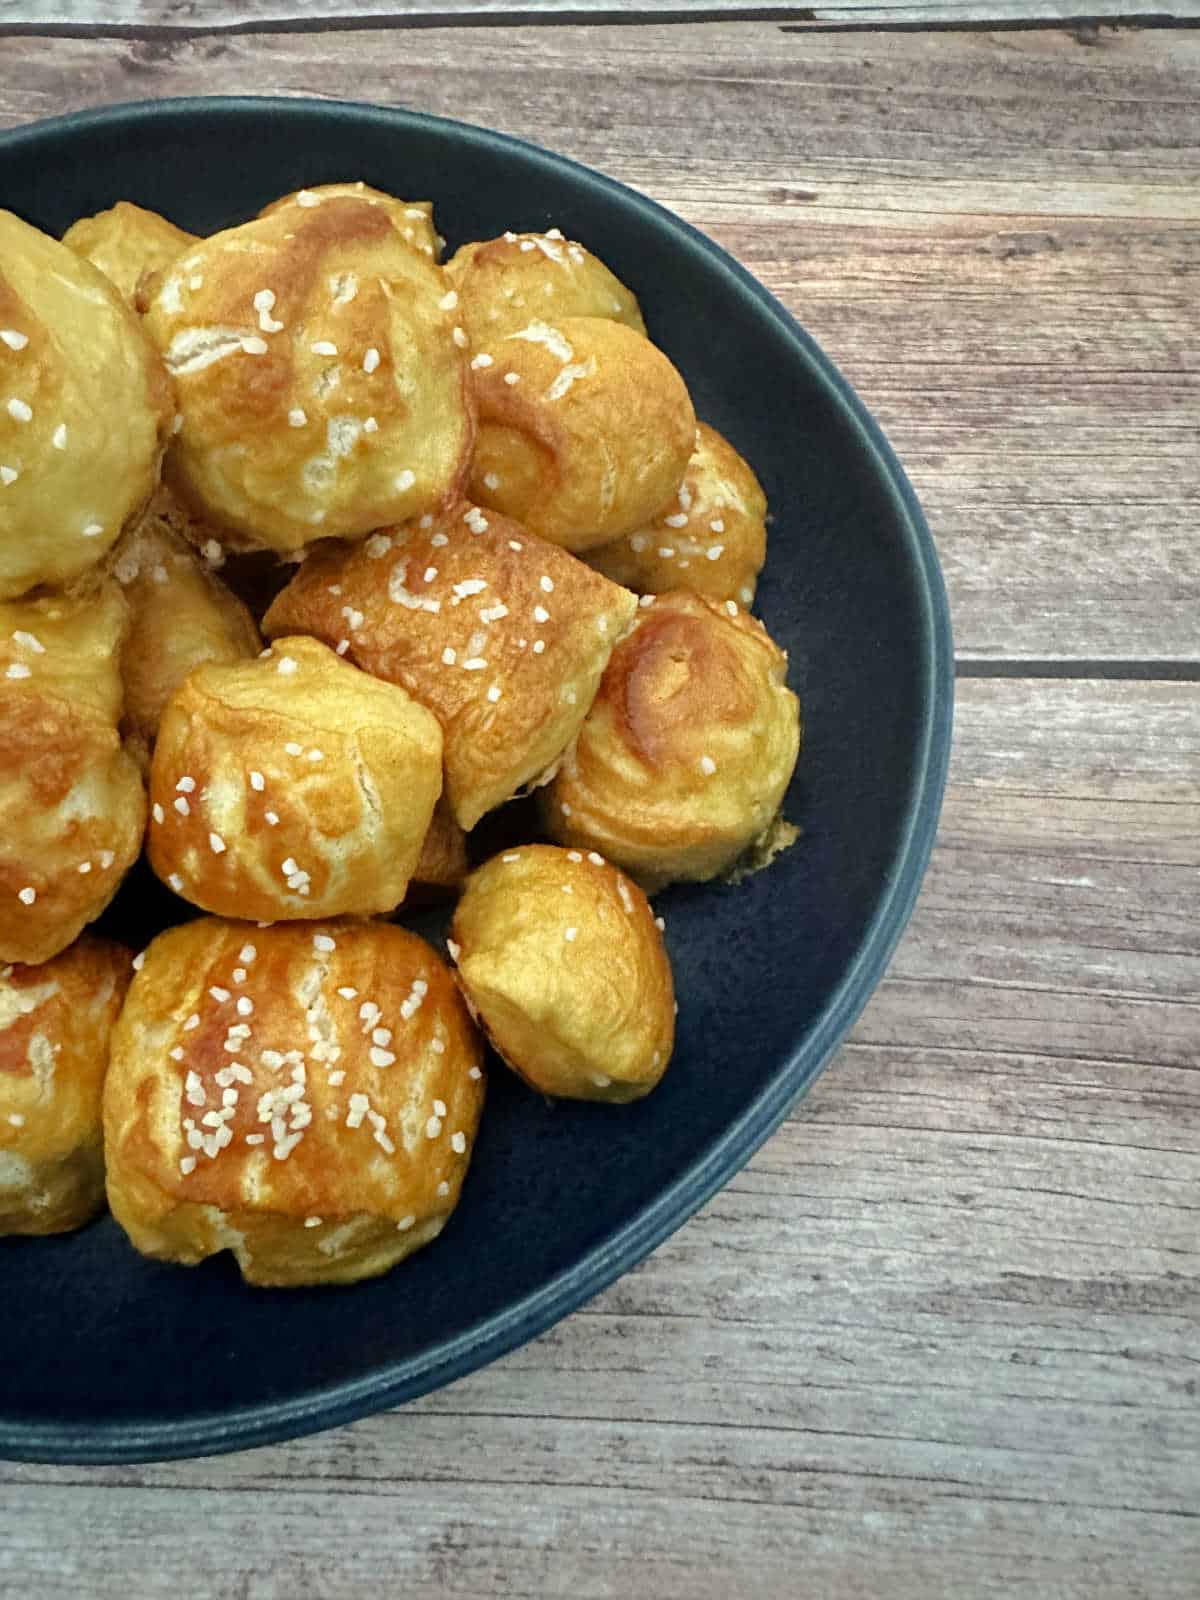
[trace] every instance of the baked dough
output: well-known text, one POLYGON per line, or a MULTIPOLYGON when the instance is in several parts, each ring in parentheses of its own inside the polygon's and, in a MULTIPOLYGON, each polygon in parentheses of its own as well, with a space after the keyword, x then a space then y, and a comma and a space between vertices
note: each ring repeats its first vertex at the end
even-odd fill
POLYGON ((65 585, 87 571, 107 553, 130 518, 141 511, 157 481, 163 446, 173 413, 170 384, 135 315, 116 288, 91 262, 7 212, 0 211, 0 599, 14 598, 41 584, 65 585))
POLYGON ((458 295, 457 317, 474 349, 488 349, 496 336, 527 326, 533 317, 553 322, 562 317, 597 317, 619 321, 645 336, 646 328, 635 295, 594 255, 576 242, 566 240, 558 229, 540 233, 506 233, 495 239, 464 244, 446 264, 446 271, 458 295))
POLYGON ((470 358, 479 412, 479 434, 470 480, 470 495, 481 504, 516 518, 543 537, 578 553, 630 534, 649 521, 676 495, 695 444, 695 418, 684 382, 665 355, 632 328, 608 319, 563 317, 552 323, 535 317, 524 326, 489 341, 470 358))
POLYGON ((799 703, 785 683, 787 658, 758 621, 731 601, 721 605, 690 593, 674 591, 639 609, 636 627, 615 651, 575 746, 545 797, 546 826, 560 843, 601 851, 651 888, 676 879, 708 880, 730 868, 774 823, 796 763, 800 744, 799 703))
POLYGON ((161 721, 151 769, 148 853, 153 870, 176 892, 209 912, 267 920, 391 912, 403 899, 421 851, 442 785, 442 736, 436 718, 399 688, 359 671, 311 638, 282 639, 260 660, 197 667, 171 698, 161 721))
POLYGON ((140 850, 147 806, 137 764, 117 733, 121 707, 120 653, 128 624, 128 607, 117 585, 106 579, 90 597, 49 597, 0 604, 0 926, 0 961, 42 963, 64 950, 109 903, 140 850))
POLYGON ((207 662, 226 663, 255 657, 263 646, 251 614, 175 528, 176 516, 172 497, 164 487, 158 493, 140 522, 122 537, 111 557, 111 570, 130 604, 131 624, 120 658, 124 693, 124 726, 148 747, 152 747, 166 702, 193 668, 207 662))
POLYGON ((150 944, 117 1026, 103 1104, 109 1202, 115 1218, 141 1253, 190 1265, 230 1248, 249 1284, 282 1286, 351 1282, 384 1272, 439 1233, 455 1207, 474 1143, 484 1096, 481 1043, 446 965, 422 939, 398 927, 377 923, 291 924, 265 928, 208 918, 171 929, 150 944))
POLYGON ((91 1218, 104 1204, 104 1163, 101 1130, 101 1092, 109 1057, 110 1038, 131 973, 131 954, 119 945, 87 935, 42 966, 6 965, 0 969, 0 1234, 51 1234, 75 1229, 91 1218))
POLYGON ((362 545, 313 553, 269 610, 263 624, 265 634, 312 633, 373 675, 402 686, 437 716, 445 737, 446 794, 457 822, 469 831, 484 814, 545 774, 561 756, 582 722, 612 648, 637 609, 635 597, 505 518, 466 504, 377 534, 362 545))
POLYGON ((463 481, 473 442, 473 415, 468 370, 443 302, 450 290, 441 269, 398 237, 386 207, 346 194, 309 207, 294 203, 204 241, 174 265, 147 309, 146 326, 175 379, 183 425, 168 454, 167 477, 187 502, 226 531, 223 542, 295 552, 323 536, 354 537, 432 507, 463 481))
POLYGON ((497 855, 472 875, 455 911, 452 951, 466 997, 497 1051, 521 1077, 546 1095, 624 1103, 645 1096, 660 1080, 673 1049, 675 1007, 671 967, 649 904, 639 888, 597 854, 533 844, 497 855))
POLYGON ((650 523, 623 539, 589 552, 587 560, 595 569, 640 594, 686 589, 719 601, 732 600, 747 608, 753 603, 757 579, 766 558, 766 497, 751 467, 717 430, 702 422, 697 427, 696 445, 677 495, 650 523))
POLYGON ((122 199, 109 209, 76 221, 63 236, 63 244, 94 264, 138 311, 145 310, 147 288, 152 277, 170 266, 181 254, 198 241, 198 236, 181 229, 159 214, 122 199))
POLYGON ((334 198, 349 197, 364 201, 385 211, 402 239, 421 254, 436 261, 444 242, 437 233, 433 223, 432 203, 428 201, 412 202, 403 200, 368 186, 362 180, 320 185, 288 194, 266 206, 258 215, 266 217, 290 205, 312 208, 334 198))

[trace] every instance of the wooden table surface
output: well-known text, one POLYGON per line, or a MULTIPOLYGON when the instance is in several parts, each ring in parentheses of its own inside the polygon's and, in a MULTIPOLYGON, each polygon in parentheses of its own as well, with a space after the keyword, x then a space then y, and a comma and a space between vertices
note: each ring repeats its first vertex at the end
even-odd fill
POLYGON ((188 0, 0 0, 0 124, 131 97, 254 91, 396 102, 510 130, 580 158, 651 194, 720 240, 793 310, 844 370, 887 429, 929 513, 950 588, 959 657, 957 736, 943 822, 921 902, 888 976, 827 1075, 748 1167, 645 1264, 531 1346, 403 1410, 295 1443, 197 1463, 99 1469, 0 1465, 0 1594, 167 1597, 475 1596, 732 1600, 732 1596, 1197 1598, 1200 1578, 1200 35, 1182 27, 880 28, 880 19, 1031 18, 1028 4, 705 8, 700 22, 575 3, 564 20, 526 2, 514 24, 495 5, 188 0))

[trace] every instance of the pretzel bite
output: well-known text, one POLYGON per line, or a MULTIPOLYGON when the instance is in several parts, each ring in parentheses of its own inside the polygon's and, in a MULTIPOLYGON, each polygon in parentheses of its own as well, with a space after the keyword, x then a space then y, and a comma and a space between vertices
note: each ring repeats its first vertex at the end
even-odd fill
POLYGON ((518 519, 543 537, 577 553, 607 544, 644 526, 676 495, 695 444, 695 418, 684 382, 665 355, 640 334, 621 323, 597 318, 563 317, 552 325, 541 319, 486 341, 470 359, 479 411, 479 432, 469 491, 479 503, 518 519))
POLYGON ((361 181, 324 184, 285 195, 262 209, 260 217, 270 216, 283 208, 293 205, 311 209, 330 199, 348 197, 361 200, 385 211, 402 239, 421 254, 436 261, 443 243, 433 224, 432 203, 428 201, 413 202, 405 201, 368 186, 361 181))
POLYGON ((586 560, 597 570, 638 593, 661 593, 674 589, 688 590, 718 601, 732 600, 748 608, 753 602, 757 579, 766 557, 766 498, 752 469, 720 433, 703 422, 698 424, 695 448, 675 499, 664 506, 652 521, 629 536, 589 552, 586 560))
POLYGON ((116 944, 86 935, 61 954, 41 966, 7 965, 0 969, 0 1234, 50 1234, 75 1229, 90 1219, 104 1204, 104 1163, 101 1129, 101 1093, 109 1058, 110 1038, 131 973, 130 953, 116 944))
POLYGON ((774 824, 801 746, 799 703, 784 681, 788 660, 759 622, 731 601, 722 606, 692 593, 674 592, 639 610, 636 627, 614 652, 570 758, 564 764, 545 798, 546 827, 559 842, 602 852, 652 888, 676 879, 707 880, 725 871, 774 824))
POLYGON ((0 604, 0 930, 0 962, 43 963, 63 950, 105 909, 140 851, 147 805, 137 764, 117 733, 121 709, 120 652, 128 624, 127 605, 117 585, 106 579, 89 598, 52 597, 0 604))
POLYGON ((498 1053, 529 1084, 547 1095, 614 1102, 628 1102, 646 1095, 660 1080, 673 1049, 675 1004, 671 968, 653 914, 643 892, 599 855, 535 844, 496 856, 471 876, 454 915, 452 951, 467 1000, 498 1053))
POLYGON ((146 1255, 190 1265, 229 1248, 249 1284, 278 1286, 353 1282, 385 1271, 439 1234, 457 1202, 477 1132, 484 1094, 481 1043, 447 968, 425 941, 398 927, 381 923, 250 925, 206 918, 169 930, 151 943, 118 1022, 103 1102, 109 1205, 134 1246, 146 1255))
POLYGON ((174 528, 167 490, 161 488, 142 520, 122 538, 112 555, 111 571, 124 590, 131 612, 131 625, 121 654, 125 728, 152 747, 164 707, 178 686, 193 668, 207 662, 226 663, 255 657, 262 648, 258 630, 247 608, 237 599, 174 528))
POLYGON ((226 530, 224 542, 295 552, 321 536, 358 537, 388 522, 423 512, 460 485, 471 453, 473 416, 467 369, 442 303, 449 291, 442 271, 397 234, 387 209, 363 197, 338 196, 309 207, 296 202, 206 240, 174 264, 147 309, 146 326, 175 378, 183 425, 168 455, 168 478, 185 500, 226 530))
POLYGON ((436 719, 401 689, 362 673, 311 638, 283 639, 261 659, 196 668, 176 691, 162 716, 151 771, 151 819, 147 851, 153 869, 172 889, 206 910, 263 920, 390 912, 401 902, 418 861, 441 788, 442 736, 436 719))
POLYGON ((0 600, 15 597, 40 584, 66 585, 105 556, 129 519, 141 510, 155 486, 172 411, 170 384, 134 313, 113 284, 92 263, 7 212, 0 212, 0 600))
POLYGON ((168 268, 181 254, 198 241, 198 237, 176 226, 163 216, 127 201, 120 201, 108 210, 77 220, 63 236, 62 243, 97 267, 139 311, 145 309, 144 290, 150 277, 168 268))
POLYGON ((311 633, 377 677, 399 684, 436 715, 444 732, 447 797, 456 820, 467 831, 488 811, 544 776, 575 737, 612 649, 637 609, 635 597, 501 516, 462 504, 442 514, 379 533, 358 547, 313 553, 269 610, 263 624, 266 635, 311 633))
POLYGON ((576 242, 566 240, 558 229, 543 234, 508 232, 492 240, 465 244, 446 264, 446 271, 458 295, 458 318, 474 349, 487 349, 496 337, 527 326, 531 318, 596 317, 619 321, 645 336, 645 326, 635 295, 596 257, 576 242))

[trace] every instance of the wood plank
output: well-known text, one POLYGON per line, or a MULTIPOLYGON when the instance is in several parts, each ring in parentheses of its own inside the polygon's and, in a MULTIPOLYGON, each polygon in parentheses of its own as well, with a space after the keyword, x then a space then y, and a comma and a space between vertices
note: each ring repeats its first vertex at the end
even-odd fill
POLYGON ((642 1267, 530 1347, 404 1410, 317 1438, 212 1461, 88 1470, 0 1464, 6 1528, 0 1563, 11 1592, 125 1600, 135 1560, 139 1600, 193 1591, 258 1599, 390 1592, 434 1596, 792 1598, 799 1590, 876 1600, 881 1572, 895 1600, 954 1593, 991 1600, 1021 1591, 1070 1600, 1193 1600, 1200 1553, 1200 1412, 1195 1328, 1200 1311, 1200 938, 1193 913, 1200 861, 1200 686, 972 680, 960 684, 958 735, 942 834, 924 896, 890 973, 834 1066, 746 1170, 642 1267))
POLYGON ((886 42, 745 23, 646 27, 419 29, 397 33, 283 34, 154 42, 0 39, 0 126, 86 105, 148 96, 246 91, 350 96, 464 117, 552 145, 653 195, 726 245, 797 314, 852 379, 888 431, 926 506, 946 568, 962 659, 1197 661, 1200 546, 1194 535, 1200 492, 1200 335, 1193 284, 1200 269, 1199 129, 1200 33, 1107 32, 1090 48, 1063 32, 889 35, 886 42))
POLYGON ((826 24, 867 28, 882 25, 951 27, 982 23, 1029 25, 1063 20, 1081 24, 1087 34, 1108 18, 1123 22, 1139 18, 1183 20, 1200 15, 1200 0, 916 0, 912 3, 882 3, 878 0, 843 0, 809 7, 775 0, 541 0, 393 0, 0 0, 0 24, 111 35, 118 32, 180 31, 256 31, 284 26, 306 29, 513 21, 559 24, 569 20, 650 21, 665 19, 775 19, 809 26, 826 24))

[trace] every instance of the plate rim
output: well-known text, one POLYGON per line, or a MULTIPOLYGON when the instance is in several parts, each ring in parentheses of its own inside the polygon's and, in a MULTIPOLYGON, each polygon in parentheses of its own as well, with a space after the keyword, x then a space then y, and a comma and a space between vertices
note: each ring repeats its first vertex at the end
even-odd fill
POLYGON ((195 1414, 187 1419, 112 1423, 14 1421, 0 1415, 0 1457, 17 1461, 68 1464, 125 1464, 202 1457, 268 1445, 330 1429, 405 1403, 467 1375, 536 1337, 630 1270, 680 1227, 745 1165, 819 1076, 877 988, 914 908, 935 838, 949 765, 954 701, 954 655, 947 593, 931 531, 909 479, 877 421, 831 359, 774 295, 714 240, 672 210, 606 173, 515 135, 400 105, 283 95, 199 95, 110 103, 0 130, 0 154, 60 133, 84 134, 120 124, 130 133, 165 116, 262 114, 393 120, 397 131, 437 128, 470 145, 509 149, 637 208, 651 221, 679 234, 760 304, 784 341, 799 351, 807 367, 877 464, 902 527, 919 608, 924 720, 892 873, 855 953, 814 1024, 801 1035, 766 1085, 708 1147, 618 1230, 546 1282, 432 1351, 381 1364, 367 1375, 324 1385, 285 1399, 195 1414))

